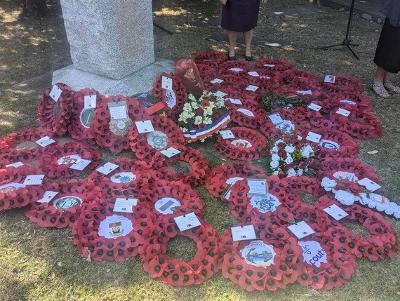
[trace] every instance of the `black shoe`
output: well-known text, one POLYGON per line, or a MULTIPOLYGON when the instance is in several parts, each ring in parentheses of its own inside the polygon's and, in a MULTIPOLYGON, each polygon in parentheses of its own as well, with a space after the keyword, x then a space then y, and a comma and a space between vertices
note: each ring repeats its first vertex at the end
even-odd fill
POLYGON ((254 60, 253 56, 246 56, 245 54, 245 60, 248 61, 253 61, 254 60))

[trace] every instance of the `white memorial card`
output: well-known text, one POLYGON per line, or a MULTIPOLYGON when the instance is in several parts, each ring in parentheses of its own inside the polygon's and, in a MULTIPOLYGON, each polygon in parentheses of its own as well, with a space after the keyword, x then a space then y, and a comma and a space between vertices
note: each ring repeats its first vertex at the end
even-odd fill
POLYGON ((280 115, 279 113, 274 113, 276 114, 272 114, 268 116, 271 121, 274 125, 277 125, 283 122, 283 120, 280 115))
POLYGON ((235 137, 235 136, 231 130, 223 130, 219 131, 219 132, 223 139, 234 139, 235 137))
POLYGON ((237 99, 229 98, 229 101, 233 104, 238 105, 242 105, 242 103, 240 99, 237 99))
POLYGON ((238 241, 251 240, 256 239, 256 235, 255 230, 253 225, 245 225, 247 226, 243 226, 231 227, 231 232, 233 240, 234 241, 238 241))
POLYGON ((12 167, 17 168, 25 165, 21 162, 15 162, 7 165, 4 166, 7 168, 12 167))
POLYGON ((41 185, 45 176, 43 175, 28 175, 25 179, 23 183, 23 185, 29 186, 27 185, 34 186, 41 185))
POLYGON ((243 69, 238 67, 235 67, 228 69, 233 72, 242 72, 243 70, 243 69))
POLYGON ((245 90, 248 91, 252 92, 256 92, 257 91, 259 87, 254 85, 250 85, 248 86, 247 86, 245 90))
POLYGON ((161 84, 163 89, 168 90, 173 90, 173 83, 171 78, 164 76, 162 76, 162 82, 161 84))
POLYGON ((308 106, 308 108, 314 111, 319 112, 322 108, 321 106, 312 102, 312 104, 311 102, 308 106))
POLYGON ((79 171, 82 171, 93 161, 84 159, 79 159, 79 160, 70 166, 70 170, 71 169, 79 171))
POLYGON ((212 84, 220 84, 224 81, 222 79, 216 78, 212 80, 209 82, 212 84))
POLYGON ((348 213, 341 208, 335 204, 332 205, 324 209, 323 210, 332 217, 336 220, 338 221, 348 216, 348 213))
POLYGON ((139 133, 140 134, 154 132, 154 128, 152 124, 151 120, 146 120, 142 121, 137 121, 135 122, 137 129, 139 133))
POLYGON ((45 147, 56 142, 56 141, 49 137, 50 136, 46 136, 44 137, 43 137, 36 141, 36 144, 40 145, 41 147, 45 147))
POLYGON ((194 212, 188 214, 180 216, 174 218, 175 222, 179 229, 179 230, 183 232, 183 231, 191 229, 196 227, 201 226, 201 224, 194 212))
POLYGON ((39 203, 49 203, 58 193, 59 192, 51 191, 46 191, 43 196, 42 199, 38 200, 39 203))
POLYGON ((250 71, 249 73, 248 71, 248 75, 249 75, 253 77, 259 77, 260 76, 258 72, 254 71, 250 71))
POLYGON ((326 75, 324 79, 324 83, 330 83, 334 84, 336 80, 336 77, 332 75, 326 75))
POLYGON ((56 85, 54 85, 51 90, 49 95, 52 99, 54 102, 58 102, 59 99, 62 93, 62 90, 56 85))
POLYGON ((248 194, 256 194, 267 195, 268 193, 268 185, 266 180, 264 179, 247 179, 247 183, 249 188, 249 190, 248 194))
POLYGON ((86 95, 88 96, 84 96, 84 109, 92 109, 96 108, 96 106, 97 96, 95 95, 86 95))
POLYGON ((374 192, 381 188, 381 186, 375 182, 371 180, 368 178, 364 178, 360 180, 359 179, 358 184, 359 184, 363 186, 368 190, 371 192, 374 192))
POLYGON ((168 158, 170 158, 174 156, 179 154, 180 152, 180 150, 178 150, 172 147, 168 147, 170 148, 161 151, 162 154, 168 158))
POLYGON ((336 112, 336 113, 345 117, 346 117, 350 116, 351 112, 345 109, 341 108, 339 108, 336 112))
POLYGON ((218 98, 224 98, 227 94, 221 91, 218 91, 214 93, 214 96, 218 98))
POLYGON ((106 163, 95 170, 105 175, 107 175, 111 173, 112 171, 116 170, 119 166, 113 163, 109 162, 106 163))
POLYGON ((128 114, 127 110, 126 103, 125 101, 117 103, 112 103, 108 104, 108 106, 110 114, 111 119, 126 119, 128 118, 128 114))
POLYGON ((308 132, 306 139, 307 140, 312 142, 319 143, 322 137, 321 135, 314 132, 310 132, 312 131, 308 132))
POLYGON ((115 212, 128 213, 132 213, 133 211, 133 207, 137 205, 138 200, 134 198, 116 198, 116 199, 113 210, 115 212))
POLYGON ((299 239, 301 239, 315 233, 313 229, 306 223, 307 222, 302 221, 295 224, 289 226, 288 229, 299 239))

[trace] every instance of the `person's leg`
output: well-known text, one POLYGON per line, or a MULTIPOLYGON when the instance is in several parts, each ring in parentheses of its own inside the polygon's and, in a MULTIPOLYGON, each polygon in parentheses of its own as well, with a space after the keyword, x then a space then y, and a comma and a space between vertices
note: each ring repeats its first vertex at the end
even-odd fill
POLYGON ((384 69, 383 68, 378 66, 375 76, 374 81, 372 88, 377 95, 381 97, 388 97, 390 96, 386 89, 384 85, 384 83, 388 75, 388 72, 384 69))
POLYGON ((245 55, 246 57, 250 57, 252 56, 251 47, 253 35, 253 30, 251 30, 249 31, 244 33, 245 45, 245 55))
POLYGON ((237 37, 237 32, 231 31, 227 31, 228 35, 229 45, 229 57, 235 57, 235 52, 237 37))

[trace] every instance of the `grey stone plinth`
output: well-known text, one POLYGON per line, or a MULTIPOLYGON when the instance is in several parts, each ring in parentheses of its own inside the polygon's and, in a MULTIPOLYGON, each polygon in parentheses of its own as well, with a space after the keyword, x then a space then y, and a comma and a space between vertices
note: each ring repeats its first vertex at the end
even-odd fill
POLYGON ((75 68, 115 79, 120 79, 154 62, 154 44, 153 33, 152 0, 61 0, 64 21, 72 59, 75 68))
POLYGON ((79 90, 83 88, 93 88, 106 95, 119 95, 130 96, 142 92, 146 92, 150 90, 155 77, 162 72, 170 72, 175 71, 175 66, 173 60, 159 59, 154 63, 149 65, 139 70, 120 80, 111 79, 106 77, 79 70, 72 65, 58 70, 53 73, 52 84, 61 82, 70 85, 75 90, 79 90))

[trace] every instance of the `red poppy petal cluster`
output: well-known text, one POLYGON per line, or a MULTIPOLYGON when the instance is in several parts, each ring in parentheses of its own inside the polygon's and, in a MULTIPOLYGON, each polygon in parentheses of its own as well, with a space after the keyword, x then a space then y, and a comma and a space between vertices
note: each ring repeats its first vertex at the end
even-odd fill
POLYGON ((219 239, 215 229, 201 220, 201 226, 182 232, 178 229, 173 219, 169 220, 162 219, 156 226, 153 237, 150 241, 148 246, 142 258, 144 270, 148 273, 151 278, 156 278, 167 284, 175 286, 187 286, 200 284, 211 278, 213 275, 219 271, 218 261, 219 257, 219 239), (173 258, 167 255, 167 248, 169 241, 178 236, 183 236, 193 240, 196 244, 197 249, 197 253, 193 259, 189 261, 184 261, 173 258))
POLYGON ((39 104, 38 109, 38 117, 42 128, 56 136, 62 136, 67 132, 67 128, 70 121, 71 110, 73 103, 74 91, 67 85, 58 82, 57 86, 63 91, 57 101, 55 101, 50 97, 51 88, 49 88, 44 91, 42 99, 39 104))
POLYGON ((87 204, 96 200, 96 198, 100 198, 102 194, 98 193, 95 195, 90 195, 86 193, 86 189, 90 189, 94 187, 94 185, 89 185, 83 180, 71 179, 73 180, 67 180, 63 182, 53 183, 47 187, 47 190, 57 192, 58 193, 53 200, 47 203, 35 203, 30 206, 25 213, 26 217, 32 222, 41 227, 50 228, 65 228, 73 225, 77 219, 83 207, 87 204))
POLYGON ((216 149, 224 156, 231 159, 243 161, 251 161, 260 159, 261 154, 267 147, 267 141, 265 137, 256 131, 254 130, 243 127, 234 127, 230 129, 233 133, 235 137, 234 139, 223 139, 220 135, 217 139, 215 146, 216 149))

